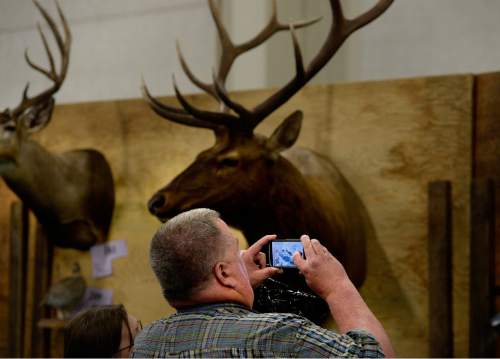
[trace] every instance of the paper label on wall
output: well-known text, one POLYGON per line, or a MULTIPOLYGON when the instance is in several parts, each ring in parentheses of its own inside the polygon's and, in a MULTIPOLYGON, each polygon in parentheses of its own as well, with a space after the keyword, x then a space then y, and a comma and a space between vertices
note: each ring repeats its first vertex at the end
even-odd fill
POLYGON ((112 273, 112 260, 118 258, 122 257, 127 256, 128 252, 126 242, 123 240, 114 240, 103 244, 96 245, 90 248, 90 250, 92 261, 92 274, 93 278, 99 278, 111 275, 112 273))

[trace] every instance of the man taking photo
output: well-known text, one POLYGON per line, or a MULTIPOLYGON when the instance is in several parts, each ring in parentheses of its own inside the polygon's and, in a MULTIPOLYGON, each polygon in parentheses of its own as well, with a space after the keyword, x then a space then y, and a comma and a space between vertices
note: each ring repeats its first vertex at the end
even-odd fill
POLYGON ((216 211, 208 209, 195 209, 180 214, 161 226, 152 239, 150 250, 151 266, 159 281, 165 298, 178 312, 154 322, 146 328, 136 337, 132 357, 367 357, 395 356, 386 331, 367 306, 348 277, 343 267, 318 240, 302 235, 305 259, 295 252, 293 260, 310 288, 326 301, 340 333, 320 327, 300 316, 284 313, 259 313, 252 311, 254 296, 253 289, 266 279, 280 272, 278 268, 266 267, 265 256, 260 250, 277 236, 266 235, 245 251, 240 252, 238 240, 216 211))

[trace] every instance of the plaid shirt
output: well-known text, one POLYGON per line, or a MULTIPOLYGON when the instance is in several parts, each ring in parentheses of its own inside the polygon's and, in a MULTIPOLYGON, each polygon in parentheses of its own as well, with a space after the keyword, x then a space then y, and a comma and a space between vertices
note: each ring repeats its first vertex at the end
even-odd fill
POLYGON ((238 304, 230 303, 218 303, 181 310, 167 318, 160 319, 147 327, 137 336, 131 357, 309 357, 383 357, 384 355, 377 341, 369 333, 359 330, 355 330, 342 335, 320 327, 302 317, 293 314, 275 313, 258 313, 238 304))

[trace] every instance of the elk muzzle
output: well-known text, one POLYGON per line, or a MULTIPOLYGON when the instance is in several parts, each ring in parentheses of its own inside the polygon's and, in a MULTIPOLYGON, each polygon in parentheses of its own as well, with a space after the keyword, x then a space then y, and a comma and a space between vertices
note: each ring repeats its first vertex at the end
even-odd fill
POLYGON ((157 193, 153 195, 153 196, 148 202, 148 208, 151 214, 152 214, 160 218, 161 216, 162 209, 164 208, 166 201, 165 195, 161 193, 157 193))

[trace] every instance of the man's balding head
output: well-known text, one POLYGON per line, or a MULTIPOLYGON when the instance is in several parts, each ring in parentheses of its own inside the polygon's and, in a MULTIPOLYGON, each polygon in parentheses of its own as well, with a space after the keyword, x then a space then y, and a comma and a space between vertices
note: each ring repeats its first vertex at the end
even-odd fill
POLYGON ((206 286, 212 272, 213 267, 223 254, 224 250, 224 243, 218 239, 221 234, 216 222, 220 217, 218 212, 204 208, 184 212, 171 219, 160 227, 153 237, 150 248, 150 261, 152 268, 160 283, 165 298, 169 301, 181 301, 189 299, 192 295, 206 286))

